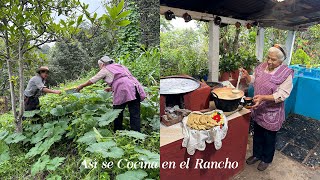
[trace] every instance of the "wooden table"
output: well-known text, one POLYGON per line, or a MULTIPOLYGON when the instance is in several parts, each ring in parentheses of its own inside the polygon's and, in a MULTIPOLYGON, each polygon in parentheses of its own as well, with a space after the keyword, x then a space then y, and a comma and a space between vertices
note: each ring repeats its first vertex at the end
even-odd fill
MULTIPOLYGON (((247 147, 249 125, 250 123, 250 111, 246 109, 242 109, 242 110, 227 117, 228 119, 228 130, 227 135, 223 141, 222 139, 222 147, 220 150, 216 150, 213 143, 207 145, 205 151, 200 151, 196 150, 196 153, 192 156, 187 153, 185 148, 181 146, 183 138, 181 123, 167 127, 161 124, 160 133, 160 148, 161 162, 160 177, 164 180, 170 180, 176 178, 177 180, 182 179, 194 179, 192 180, 200 179, 204 180, 208 179, 221 180, 229 179, 238 173, 243 170, 244 166, 247 147), (199 162, 203 160, 205 162, 217 162, 214 167, 206 169, 200 169, 199 162), (179 166, 181 162, 188 161, 189 157, 189 169, 181 168, 179 166), (220 162, 229 162, 226 168, 221 168, 215 167, 220 162), (174 170, 172 166, 163 167, 167 162, 171 162, 171 165, 175 164, 176 166, 174 170), (198 164, 198 169, 195 169, 196 164, 198 164), (235 170, 230 166, 236 167, 235 170), (228 167, 231 167, 229 170, 228 167)), ((204 163, 200 163, 204 166, 204 163)))

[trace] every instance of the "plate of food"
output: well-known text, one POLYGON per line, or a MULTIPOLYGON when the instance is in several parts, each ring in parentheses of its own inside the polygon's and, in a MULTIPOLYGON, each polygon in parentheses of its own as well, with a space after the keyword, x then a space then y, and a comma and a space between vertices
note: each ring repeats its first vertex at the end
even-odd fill
POLYGON ((182 128, 182 132, 184 136, 182 143, 182 147, 186 148, 189 155, 193 155, 196 150, 203 151, 206 147, 206 143, 211 144, 209 143, 214 143, 215 150, 219 150, 222 146, 222 141, 226 136, 228 128, 228 120, 223 111, 219 110, 214 110, 209 112, 203 113, 197 111, 191 112, 188 116, 183 119, 182 128))
POLYGON ((187 122, 187 126, 192 129, 197 130, 208 130, 215 127, 219 126, 221 128, 223 127, 226 120, 226 116, 220 111, 210 111, 212 112, 202 113, 193 113, 189 114, 187 122))

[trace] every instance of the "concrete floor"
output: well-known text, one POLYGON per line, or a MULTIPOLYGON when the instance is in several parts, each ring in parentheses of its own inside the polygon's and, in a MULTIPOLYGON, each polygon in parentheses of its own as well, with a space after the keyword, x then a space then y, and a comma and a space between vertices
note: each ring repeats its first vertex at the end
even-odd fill
MULTIPOLYGON (((245 165, 245 169, 239 174, 234 177, 233 180, 320 180, 320 167, 312 168, 295 161, 284 155, 280 151, 276 151, 273 162, 266 170, 262 172, 257 169, 259 162, 253 165, 245 165)), ((252 137, 250 136, 248 144, 246 158, 250 157, 252 153, 252 137)))

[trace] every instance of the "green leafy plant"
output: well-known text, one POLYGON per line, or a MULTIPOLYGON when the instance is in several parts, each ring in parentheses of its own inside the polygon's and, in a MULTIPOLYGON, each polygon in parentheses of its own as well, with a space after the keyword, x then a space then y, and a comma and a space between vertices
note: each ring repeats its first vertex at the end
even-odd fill
POLYGON ((298 49, 293 53, 292 58, 291 64, 293 65, 295 64, 310 65, 311 58, 309 57, 303 49, 298 49))

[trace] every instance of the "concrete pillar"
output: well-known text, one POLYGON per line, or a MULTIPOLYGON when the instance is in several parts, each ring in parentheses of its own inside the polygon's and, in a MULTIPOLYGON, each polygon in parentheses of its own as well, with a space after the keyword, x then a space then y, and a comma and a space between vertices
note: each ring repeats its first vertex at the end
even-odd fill
POLYGON ((288 34, 286 41, 285 47, 286 47, 287 58, 285 59, 284 64, 290 65, 292 57, 293 49, 293 47, 295 39, 296 31, 289 31, 288 34))
POLYGON ((256 41, 256 56, 259 61, 262 62, 264 57, 263 55, 264 45, 264 33, 265 29, 263 27, 259 27, 257 32, 256 41))
POLYGON ((208 77, 208 81, 213 82, 218 82, 219 72, 219 42, 220 32, 220 28, 217 24, 216 26, 213 21, 209 21, 209 50, 208 55, 209 53, 208 62, 209 72, 208 77))

